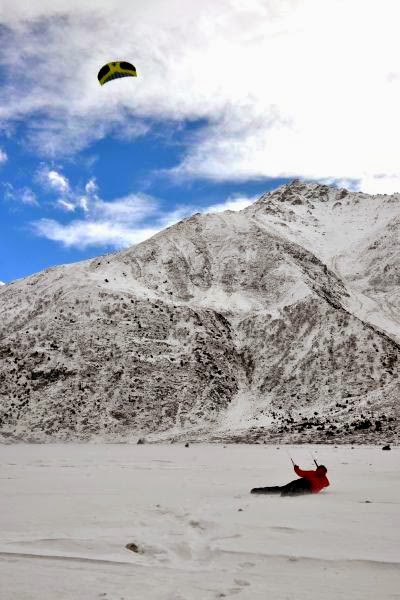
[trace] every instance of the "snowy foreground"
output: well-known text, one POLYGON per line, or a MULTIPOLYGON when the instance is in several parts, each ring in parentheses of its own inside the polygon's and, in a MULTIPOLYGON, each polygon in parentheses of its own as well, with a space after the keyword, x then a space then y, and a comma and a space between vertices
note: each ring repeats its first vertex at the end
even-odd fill
MULTIPOLYGON (((319 495, 295 498, 251 496, 248 492, 252 486, 285 483, 294 477, 285 447, 252 446, 112 445, 10 445, 1 447, 0 560, 0 595, 2 600, 44 600, 79 599, 204 600, 217 598, 291 600, 349 599, 356 600, 400 598, 400 500, 399 449, 386 452, 377 447, 318 447, 316 454, 327 467, 332 486, 319 495), (125 549, 128 543, 137 543, 140 554, 125 549)), ((302 468, 311 468, 310 447, 300 446, 288 448, 302 468)))

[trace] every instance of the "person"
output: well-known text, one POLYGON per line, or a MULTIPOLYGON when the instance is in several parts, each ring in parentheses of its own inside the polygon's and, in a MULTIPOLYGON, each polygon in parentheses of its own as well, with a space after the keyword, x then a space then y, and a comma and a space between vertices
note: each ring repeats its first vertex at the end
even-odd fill
POLYGON ((301 495, 311 493, 318 493, 324 488, 330 485, 328 478, 326 477, 327 469, 324 465, 319 465, 316 470, 302 470, 298 465, 294 465, 294 471, 300 478, 292 481, 283 486, 278 486, 255 488, 251 489, 251 493, 256 494, 279 494, 282 496, 290 496, 301 495))

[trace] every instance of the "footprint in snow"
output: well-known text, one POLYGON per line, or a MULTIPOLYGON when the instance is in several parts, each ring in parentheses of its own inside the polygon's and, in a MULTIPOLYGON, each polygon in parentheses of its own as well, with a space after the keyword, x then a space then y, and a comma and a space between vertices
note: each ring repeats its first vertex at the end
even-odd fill
POLYGON ((189 524, 192 528, 202 530, 200 531, 205 531, 214 525, 213 523, 210 523, 206 521, 192 519, 192 520, 189 521, 189 524))
POLYGON ((246 580, 240 579, 234 579, 234 583, 237 585, 242 586, 240 587, 245 587, 250 585, 250 582, 246 580))
POLYGON ((228 597, 228 598, 239 593, 243 590, 243 588, 251 585, 249 581, 241 579, 234 579, 234 584, 238 587, 233 587, 229 589, 228 593, 222 592, 217 593, 216 598, 223 598, 228 597))
POLYGON ((247 568, 254 567, 255 565, 255 563, 251 562, 244 562, 239 564, 239 567, 243 568, 247 568))
POLYGON ((299 531, 299 529, 283 526, 271 526, 270 529, 276 531, 287 533, 294 533, 299 531))

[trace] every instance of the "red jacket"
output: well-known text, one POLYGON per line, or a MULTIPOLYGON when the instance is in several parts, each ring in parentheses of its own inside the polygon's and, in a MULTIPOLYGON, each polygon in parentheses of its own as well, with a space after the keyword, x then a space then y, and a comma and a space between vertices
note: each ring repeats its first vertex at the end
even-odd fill
POLYGON ((294 469, 295 473, 300 477, 307 479, 311 484, 311 489, 312 493, 318 493, 322 489, 330 485, 329 481, 326 476, 323 472, 319 473, 315 470, 308 471, 304 471, 295 464, 294 469))

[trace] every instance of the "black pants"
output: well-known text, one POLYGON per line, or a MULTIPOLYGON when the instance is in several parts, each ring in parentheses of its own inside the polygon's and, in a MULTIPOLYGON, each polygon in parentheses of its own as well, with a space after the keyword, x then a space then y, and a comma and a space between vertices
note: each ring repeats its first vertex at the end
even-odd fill
POLYGON ((283 486, 279 486, 256 488, 251 489, 251 493, 258 494, 279 494, 282 496, 292 496, 306 494, 311 493, 311 483, 307 479, 302 478, 291 481, 287 484, 283 486))

